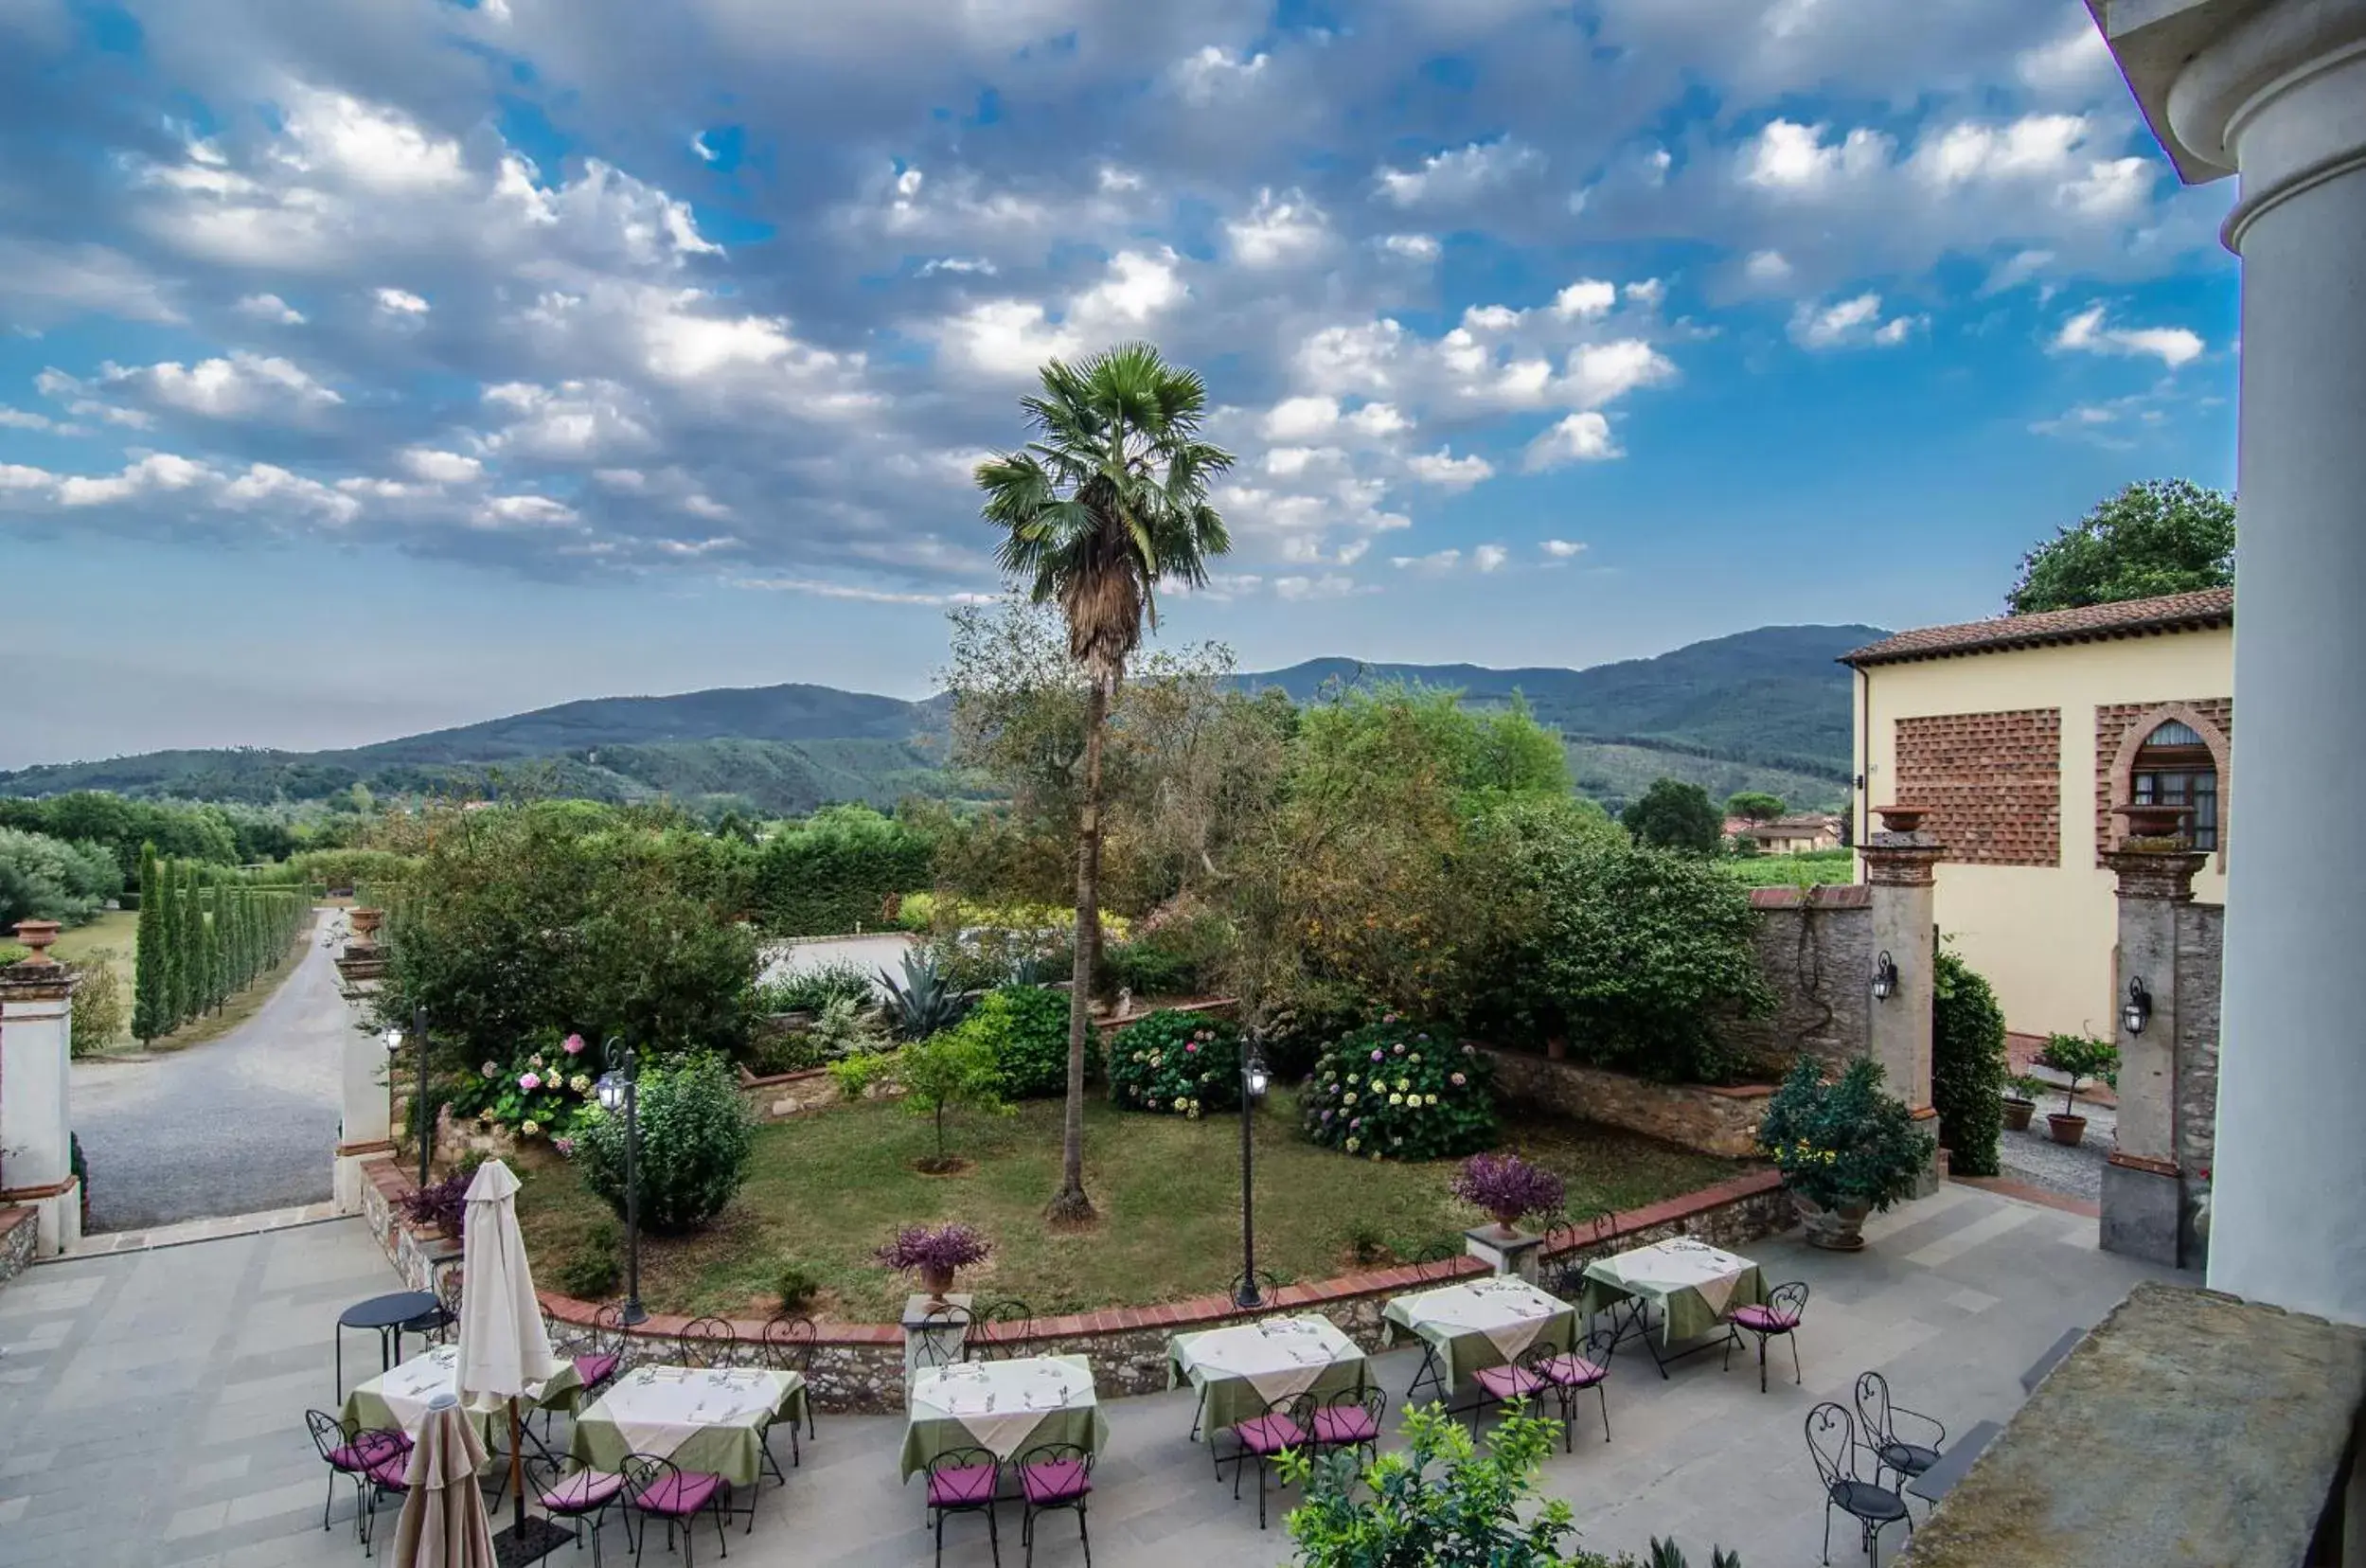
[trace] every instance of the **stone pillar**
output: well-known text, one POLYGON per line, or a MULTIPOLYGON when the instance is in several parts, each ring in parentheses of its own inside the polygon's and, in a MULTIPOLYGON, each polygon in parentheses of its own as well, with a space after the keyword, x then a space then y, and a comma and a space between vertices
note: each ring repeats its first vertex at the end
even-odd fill
POLYGON ((27 1205, 37 1210, 37 1246, 42 1256, 55 1256, 72 1247, 80 1238, 80 1187, 72 1168, 69 1097, 71 1001, 77 978, 45 953, 60 929, 54 921, 26 921, 16 926, 17 941, 33 950, 32 956, 0 971, 0 1206, 27 1205))
POLYGON ((2100 1246, 2173 1268, 2198 1255, 2188 1223, 2184 1176, 2178 1160, 2180 1077, 2179 999, 2182 989, 2179 906, 2193 900, 2192 881, 2210 857, 2188 850, 2173 821, 2168 834, 2155 836, 2138 820, 2146 808, 2122 808, 2131 815, 2131 837, 2104 858, 2117 877, 2118 930, 2114 1025, 2121 1063, 2117 1085, 2117 1141, 2104 1169, 2100 1246), (2128 1027, 2132 986, 2140 991, 2145 1015, 2141 1032, 2128 1027))
POLYGON ((2326 821, 2326 804, 2354 795, 2366 770, 2366 727, 2356 722, 2357 674, 2366 665, 2366 534, 2357 501, 2366 491, 2366 0, 2089 0, 2149 123, 2187 182, 2240 174, 2240 194, 2221 235, 2243 262, 2237 489, 2242 501, 2234 656, 2235 731, 2229 833, 2224 1006, 2208 1283, 2218 1290, 2356 1325, 2366 1320, 2366 1046, 2357 991, 2358 902, 2366 879, 2366 836, 2326 821))
POLYGON ((391 1060, 381 1036, 356 1025, 340 1047, 341 1120, 332 1187, 339 1213, 362 1213, 362 1192, 368 1179, 361 1166, 365 1157, 395 1150, 391 1133, 389 1072, 391 1060))
MULTIPOLYGON (((1924 809, 1902 806, 1877 807, 1883 827, 1866 836, 1862 851, 1871 897, 1873 969, 1856 982, 1873 988, 1885 956, 1895 974, 1891 994, 1871 1001, 1868 1018, 1868 1053, 1882 1066, 1887 1085, 1934 1134, 1937 1115, 1931 1098, 1934 925, 1934 868, 1942 850, 1935 836, 1921 827, 1924 809)), ((1939 1176, 1936 1157, 1920 1194, 1935 1191, 1939 1176)))

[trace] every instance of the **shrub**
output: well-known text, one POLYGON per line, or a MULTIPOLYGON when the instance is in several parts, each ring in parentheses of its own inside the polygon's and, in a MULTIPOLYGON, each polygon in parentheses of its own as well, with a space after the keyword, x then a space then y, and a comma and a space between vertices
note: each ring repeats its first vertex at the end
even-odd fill
POLYGON ((871 971, 852 962, 841 961, 795 972, 759 985, 755 994, 755 1007, 759 1013, 773 1015, 793 1012, 819 1012, 832 1001, 845 999, 860 1007, 868 1006, 876 997, 877 983, 871 971))
POLYGON ((622 1272, 617 1228, 605 1221, 587 1232, 556 1272, 559 1285, 567 1294, 581 1300, 598 1300, 616 1290, 622 1272))
POLYGON ((528 1141, 538 1138, 561 1139, 573 1136, 585 1114, 595 1110, 594 1092, 599 1064, 581 1035, 573 1033, 561 1040, 518 1055, 506 1064, 489 1059, 457 1079, 448 1098, 455 1118, 474 1117, 480 1124, 528 1141))
POLYGON ((929 882, 934 857, 933 842, 902 824, 863 805, 845 805, 825 809, 803 822, 776 831, 756 855, 753 896, 758 918, 768 932, 784 935, 835 935, 888 924, 888 904, 904 891, 929 882))
POLYGON ((73 842, 8 827, 0 827, 0 930, 11 929, 19 920, 50 919, 72 925, 87 921, 124 885, 124 877, 112 852, 101 844, 73 842))
POLYGON ((959 1108, 998 1114, 1010 1109, 1001 1096, 1002 1073, 988 1041, 963 1031, 953 1031, 904 1045, 895 1054, 894 1075, 903 1091, 908 1112, 933 1119, 936 1146, 933 1162, 922 1167, 938 1170, 952 1168, 944 1141, 947 1112, 959 1108))
POLYGON ((843 1099, 849 1101, 860 1099, 870 1087, 890 1076, 895 1069, 896 1056, 884 1051, 858 1052, 827 1064, 827 1071, 843 1099))
POLYGON ((31 950, 12 941, 0 940, 0 969, 22 961, 31 955, 31 950))
POLYGON ((1950 1170, 1958 1175, 1993 1176, 2001 1172, 1998 1146, 2001 1127, 2003 1092, 2008 1067, 2003 1016, 1990 985, 1951 952, 1939 951, 1934 960, 1932 1099, 1938 1113, 1940 1142, 1950 1150, 1950 1170))
POLYGON ((2036 1059, 2038 1063, 2066 1075, 2071 1080, 2066 1090, 2063 1114, 2073 1114, 2076 1092, 2084 1083, 2098 1079, 2115 1085, 2120 1060, 2116 1045, 2108 1042, 2075 1035, 2053 1034, 2036 1059))
POLYGON ((1455 1197, 1508 1225, 1524 1217, 1549 1214, 1560 1208, 1565 1197, 1565 1184, 1557 1174, 1530 1163, 1514 1153, 1482 1152, 1468 1159, 1450 1187, 1455 1197))
POLYGON ((1006 986, 987 994, 956 1028, 955 1033, 978 1041, 998 1064, 1003 1096, 1013 1099, 1058 1096, 1066 1093, 1070 1004, 1066 994, 1037 986, 1006 986))
POLYGON ((472 1170, 463 1169, 412 1190, 401 1198, 400 1204, 405 1218, 415 1223, 432 1225, 444 1235, 456 1238, 464 1237, 466 1215, 466 1194, 474 1175, 472 1170))
POLYGON ((792 1261, 783 1265, 777 1277, 776 1287, 781 1311, 787 1314, 800 1314, 819 1296, 822 1282, 814 1273, 801 1264, 792 1261))
POLYGON ((1770 1099, 1759 1131, 1760 1144, 1776 1161, 1790 1190, 1825 1208, 1861 1203, 1879 1212, 1912 1194, 1932 1155, 1935 1139, 1917 1128, 1906 1104, 1881 1090, 1882 1068, 1868 1058, 1853 1060, 1837 1082, 1825 1084, 1816 1060, 1803 1056, 1770 1099))
POLYGON ((1323 1053, 1300 1100, 1307 1135, 1319 1144, 1373 1159, 1430 1159, 1468 1154, 1490 1147, 1497 1134, 1490 1064, 1471 1045, 1451 1043, 1395 1013, 1351 1033, 1323 1053))
MULTIPOLYGON (((114 949, 93 949, 69 967, 80 979, 71 1003, 71 1054, 80 1056, 108 1048, 122 1034, 126 1021, 116 964, 120 956, 114 949)), ((9 961, 0 956, 0 966, 9 961)))
POLYGON ((1208 1015, 1163 1009, 1153 1012, 1115 1036, 1109 1048, 1108 1066, 1112 1098, 1121 1109, 1196 1117, 1238 1107, 1240 1092, 1240 1038, 1233 1023, 1208 1015))
POLYGON ((1197 995, 1215 986, 1218 971, 1235 939, 1231 923, 1192 899, 1172 900, 1135 926, 1131 939, 1107 948, 1097 986, 1112 994, 1119 989, 1130 989, 1136 997, 1197 995))
MULTIPOLYGON (((704 1052, 644 1068, 640 1075, 637 1112, 640 1141, 637 1161, 641 1222, 661 1235, 688 1232, 713 1220, 738 1191, 753 1152, 753 1125, 729 1066, 718 1056, 704 1052)), ((625 1119, 594 1107, 583 1114, 576 1139, 576 1157, 589 1187, 622 1214, 625 1198, 625 1119)))
POLYGON ((876 1251, 875 1256, 881 1265, 897 1271, 932 1270, 952 1270, 980 1263, 992 1253, 992 1243, 983 1233, 968 1223, 955 1221, 934 1226, 913 1225, 902 1227, 892 1240, 876 1251))

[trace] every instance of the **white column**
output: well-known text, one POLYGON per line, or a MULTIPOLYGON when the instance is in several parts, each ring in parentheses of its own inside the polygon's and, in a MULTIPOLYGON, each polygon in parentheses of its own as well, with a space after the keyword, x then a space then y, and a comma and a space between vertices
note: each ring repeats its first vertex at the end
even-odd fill
POLYGON ((2213 1288, 2350 1323, 2366 1322, 2366 1004, 2358 961, 2366 917, 2366 839, 2343 811, 2366 778, 2366 0, 2276 0, 2266 6, 2151 6, 2181 31, 2153 60, 2111 38, 2157 130, 2165 125, 2189 178, 2234 169, 2242 192, 2224 237, 2243 261, 2233 755, 2220 1070, 2209 1276, 2213 1288))
POLYGON ((361 1190, 366 1179, 360 1167, 364 1156, 392 1150, 388 1087, 389 1056, 380 1036, 358 1027, 349 1031, 341 1048, 341 1123, 331 1191, 340 1213, 362 1212, 361 1190))
POLYGON ((41 1256, 56 1256, 80 1240, 80 1185, 71 1177, 69 1081, 72 975, 45 955, 46 939, 38 942, 34 958, 0 970, 0 1208, 23 1203, 37 1209, 37 1245, 41 1256))

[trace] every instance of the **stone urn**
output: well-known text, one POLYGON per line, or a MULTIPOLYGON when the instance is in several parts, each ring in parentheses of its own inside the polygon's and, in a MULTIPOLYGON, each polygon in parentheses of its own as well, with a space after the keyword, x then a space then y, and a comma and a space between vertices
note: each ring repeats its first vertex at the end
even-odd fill
POLYGON ((41 919, 27 919, 17 923, 14 928, 16 942, 30 950, 29 955, 18 963, 24 968, 39 968, 55 966, 58 961, 51 957, 46 951, 57 939, 61 927, 58 921, 41 919))
POLYGON ((2172 803, 2139 803, 2113 807, 2113 813, 2124 818, 2123 845, 2156 845, 2182 846, 2186 839, 2186 824, 2193 814, 2189 808, 2172 803))
POLYGON ((1792 1200, 1803 1225, 1806 1239, 1811 1245, 1824 1250, 1844 1251, 1861 1250, 1865 1244, 1860 1226, 1871 1211, 1871 1205, 1863 1203, 1849 1203, 1827 1208, 1803 1194, 1793 1190, 1792 1200))
POLYGON ((1930 813, 1928 808, 1909 805, 1891 805, 1874 808, 1881 819, 1882 830, 1901 834, 1911 834, 1918 831, 1924 819, 1930 813))
POLYGON ((953 1287, 956 1272, 952 1266, 941 1264, 922 1265, 918 1272, 920 1286, 933 1301, 942 1302, 953 1287))
POLYGON ((1523 1217, 1523 1210, 1497 1210, 1492 1212, 1497 1237, 1506 1239, 1516 1238, 1522 1235, 1519 1227, 1520 1221, 1523 1217))
POLYGON ((372 943, 384 918, 384 911, 373 908, 353 908, 347 918, 354 937, 360 942, 372 943))

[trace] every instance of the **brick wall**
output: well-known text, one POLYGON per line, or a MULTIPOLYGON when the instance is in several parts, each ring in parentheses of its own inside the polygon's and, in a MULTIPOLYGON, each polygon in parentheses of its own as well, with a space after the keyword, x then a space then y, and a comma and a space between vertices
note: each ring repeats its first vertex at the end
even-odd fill
MULTIPOLYGON (((2168 704, 2156 701, 2098 705, 2095 709, 2095 842, 2098 866, 2103 865, 2102 855, 2117 846, 2122 823, 2112 813, 2112 807, 2126 803, 2126 786, 2119 774, 2118 756, 2130 727, 2168 704)), ((2178 700, 2179 704, 2209 722, 2232 746, 2232 698, 2178 700)), ((2221 796, 2219 846, 2222 855, 2227 844, 2227 757, 2219 758, 2221 796)))
POLYGON ((1926 826, 1945 847, 1945 860, 1961 864, 2058 865, 2061 812, 2060 746, 2061 716, 2058 707, 1907 718, 1895 721, 1895 801, 1926 807, 1931 814, 1926 826))
POLYGON ((1869 1049, 1871 999, 1868 981, 1874 949, 1870 886, 1851 884, 1814 887, 1805 899, 1797 887, 1754 888, 1750 899, 1758 915, 1756 941, 1760 969, 1777 998, 1774 1013, 1760 1019, 1726 1019, 1717 1032, 1728 1044, 1754 1059, 1761 1072, 1779 1075, 1803 1051, 1837 1069, 1869 1049))

